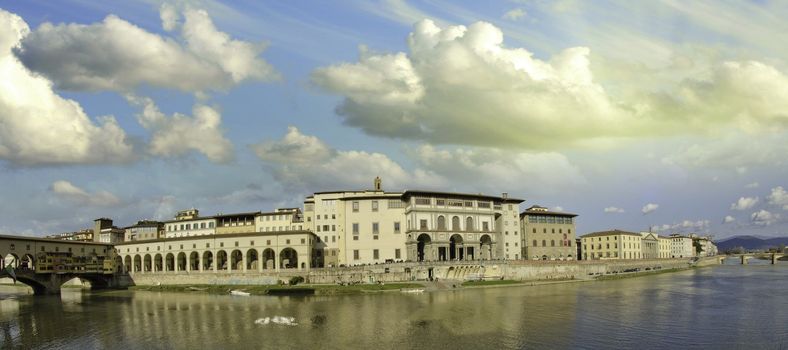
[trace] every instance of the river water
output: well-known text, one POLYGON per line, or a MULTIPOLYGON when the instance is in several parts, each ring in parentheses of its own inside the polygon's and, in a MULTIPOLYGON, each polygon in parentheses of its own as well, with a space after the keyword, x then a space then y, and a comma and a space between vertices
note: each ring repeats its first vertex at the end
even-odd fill
POLYGON ((0 294, 0 348, 77 349, 105 348, 124 349, 408 349, 530 349, 534 348, 633 349, 719 348, 728 349, 788 349, 788 265, 784 261, 775 266, 755 263, 748 266, 728 265, 620 280, 461 290, 417 294, 389 293, 366 295, 287 297, 239 297, 181 293, 166 293, 121 291, 96 293, 65 289, 59 297, 0 294))

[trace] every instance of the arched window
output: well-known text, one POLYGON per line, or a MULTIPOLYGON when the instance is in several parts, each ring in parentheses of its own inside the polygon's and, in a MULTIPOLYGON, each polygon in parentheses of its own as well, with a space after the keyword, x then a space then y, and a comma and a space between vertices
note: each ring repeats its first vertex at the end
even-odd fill
POLYGON ((538 242, 537 240, 533 240, 533 245, 534 247, 538 247, 538 242))
POLYGON ((465 230, 468 231, 472 231, 474 230, 474 226, 472 217, 467 217, 466 221, 466 225, 465 230))
POLYGON ((446 222, 445 217, 441 215, 442 216, 438 216, 437 223, 438 221, 438 230, 445 230, 446 228, 446 222))
POLYGON ((455 231, 459 231, 460 229, 460 219, 458 216, 454 216, 452 219, 452 230, 455 231))
POLYGON ((555 245, 555 241, 553 240, 551 240, 551 246, 554 247, 555 245))

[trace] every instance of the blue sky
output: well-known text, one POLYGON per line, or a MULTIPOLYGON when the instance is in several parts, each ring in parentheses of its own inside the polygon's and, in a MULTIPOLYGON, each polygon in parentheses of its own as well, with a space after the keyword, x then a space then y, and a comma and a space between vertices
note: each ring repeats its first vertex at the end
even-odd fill
POLYGON ((90 1, 4 1, 0 10, 0 148, 0 233, 41 235, 87 228, 95 217, 110 216, 123 226, 145 218, 168 219, 178 210, 195 206, 205 213, 268 210, 282 206, 299 206, 304 195, 315 191, 367 188, 379 174, 388 190, 423 188, 496 194, 504 191, 526 200, 523 207, 538 204, 579 214, 578 231, 583 233, 610 228, 709 233, 720 239, 736 234, 783 235, 788 224, 788 201, 785 156, 787 149, 788 51, 777 44, 788 37, 787 6, 774 2, 681 1, 643 2, 594 1, 411 2, 390 0, 373 2, 137 1, 98 3, 90 1))

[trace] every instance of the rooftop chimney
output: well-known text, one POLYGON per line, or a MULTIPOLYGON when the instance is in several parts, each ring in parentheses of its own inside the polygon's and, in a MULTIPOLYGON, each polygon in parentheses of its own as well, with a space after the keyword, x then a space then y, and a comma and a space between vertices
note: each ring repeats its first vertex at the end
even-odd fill
POLYGON ((509 198, 508 197, 508 193, 507 192, 503 192, 502 194, 502 198, 505 199, 509 198))
POLYGON ((380 177, 378 175, 374 180, 374 190, 377 191, 381 191, 382 189, 382 182, 380 177))

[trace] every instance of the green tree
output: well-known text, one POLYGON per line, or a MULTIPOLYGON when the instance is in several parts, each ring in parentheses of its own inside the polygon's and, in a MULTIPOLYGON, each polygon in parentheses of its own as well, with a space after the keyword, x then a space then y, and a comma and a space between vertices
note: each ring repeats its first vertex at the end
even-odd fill
POLYGON ((696 255, 696 256, 700 256, 703 251, 704 251, 701 242, 700 244, 700 240, 695 239, 694 241, 693 239, 693 245, 695 249, 696 255))

